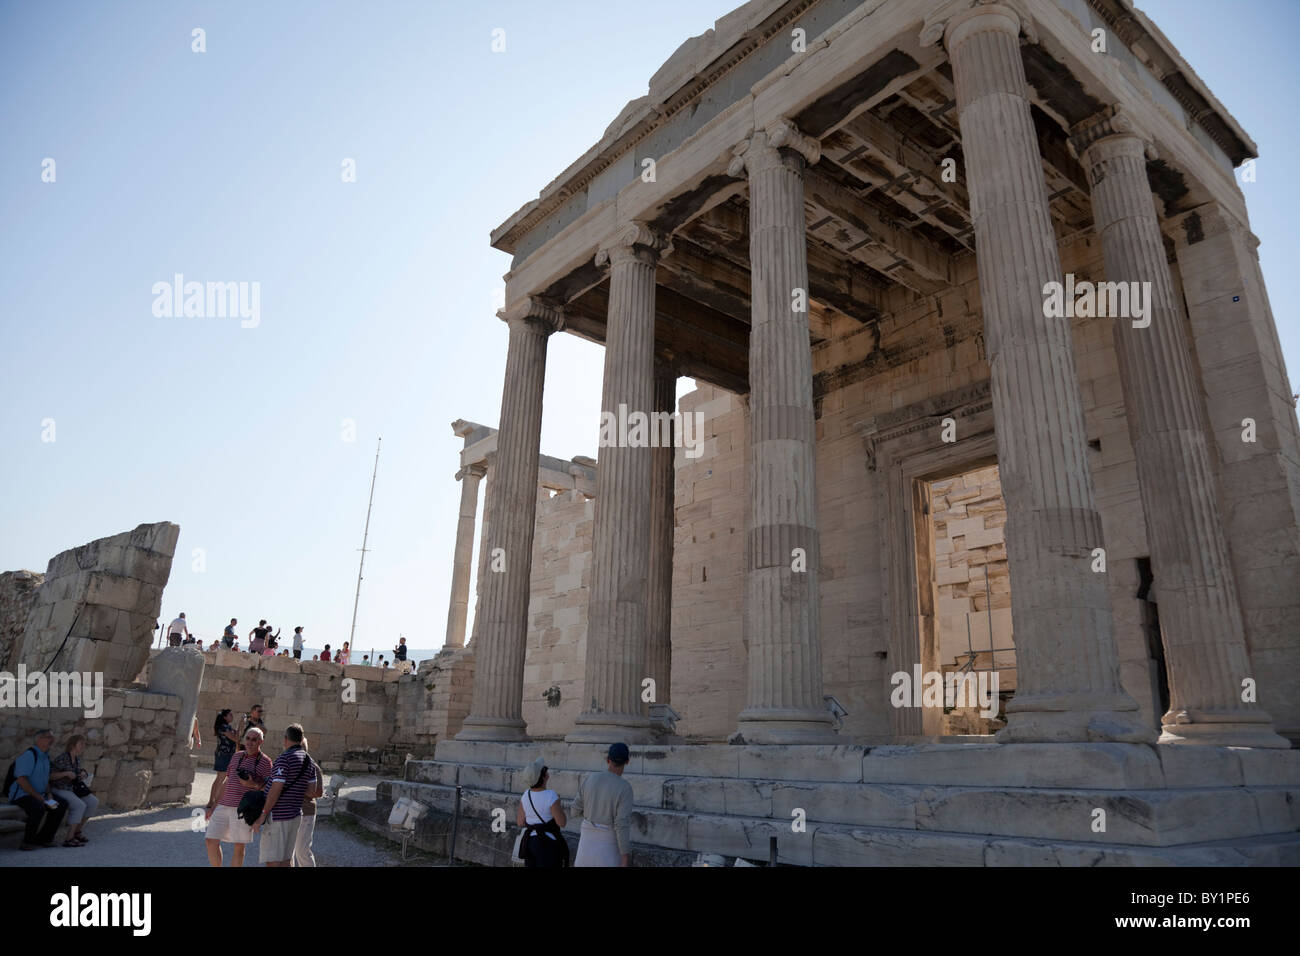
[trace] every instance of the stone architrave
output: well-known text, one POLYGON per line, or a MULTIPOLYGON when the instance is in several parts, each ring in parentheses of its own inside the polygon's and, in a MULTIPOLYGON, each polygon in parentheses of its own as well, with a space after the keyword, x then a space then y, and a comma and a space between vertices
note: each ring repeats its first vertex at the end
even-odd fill
MULTIPOLYGON (((648 614, 646 667, 647 675, 655 681, 655 698, 651 703, 670 704, 671 656, 671 617, 675 510, 674 506, 675 452, 672 442, 672 417, 665 432, 657 432, 658 445, 652 449, 650 548, 648 579, 648 614)), ((676 405, 677 372, 670 366, 657 363, 654 378, 654 409, 657 414, 673 415, 676 405)))
POLYGON ((1121 110, 1076 126, 1071 142, 1088 174, 1096 232, 1101 236, 1107 281, 1145 290, 1145 316, 1139 325, 1132 320, 1132 290, 1128 315, 1112 316, 1120 376, 1134 449, 1160 612, 1160 626, 1169 674, 1171 705, 1162 720, 1162 743, 1288 748, 1291 744, 1273 731, 1270 717, 1255 703, 1242 702, 1243 681, 1253 675, 1203 424, 1194 398, 1192 365, 1181 313, 1176 304, 1162 237, 1146 172, 1150 143, 1121 110))
POLYGON ((527 740, 526 726, 522 718, 522 696, 527 630, 547 341, 550 334, 563 327, 563 312, 539 298, 525 298, 499 313, 510 328, 495 472, 488 486, 488 520, 482 591, 475 631, 476 670, 471 711, 456 739, 471 740, 527 740))
POLYGON ((596 266, 610 266, 609 302, 601 412, 628 423, 628 435, 603 436, 598 459, 583 710, 566 740, 578 742, 648 741, 650 723, 640 694, 646 673, 647 591, 649 570, 653 449, 649 445, 649 415, 654 402, 655 267, 665 242, 642 224, 632 223, 596 253, 596 266), (638 413, 648 421, 637 438, 631 416, 638 413))
POLYGON ((815 470, 815 433, 808 305, 808 274, 804 210, 804 168, 820 159, 820 146, 786 122, 778 122, 738 146, 728 173, 748 176, 752 304, 749 363, 751 425, 750 512, 746 590, 748 646, 748 699, 738 719, 744 741, 759 744, 823 743, 835 740, 823 695, 820 642, 819 543, 815 470))
POLYGON ((944 40, 952 65, 971 202, 1002 486, 1008 514, 1005 532, 1010 571, 1019 686, 1007 708, 1008 726, 997 734, 999 742, 1154 741, 1154 731, 1142 724, 1137 703, 1121 687, 1108 592, 1104 579, 1092 571, 1091 554, 1104 543, 1088 464, 1083 415, 1068 318, 1046 318, 1043 299, 1045 284, 1063 281, 1020 49, 1021 16, 1008 4, 973 5, 965 0, 941 9, 924 25, 922 43, 944 40))
POLYGON ((473 546, 480 480, 486 473, 486 466, 479 464, 465 466, 457 472, 456 478, 462 482, 462 487, 455 545, 451 594, 445 643, 446 647, 463 647, 465 642, 473 546))

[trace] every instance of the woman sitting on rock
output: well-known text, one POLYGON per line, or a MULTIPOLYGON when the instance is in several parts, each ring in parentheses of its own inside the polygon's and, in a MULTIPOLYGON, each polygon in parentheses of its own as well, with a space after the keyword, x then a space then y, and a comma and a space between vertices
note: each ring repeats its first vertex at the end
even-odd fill
POLYGON ((64 847, 80 847, 89 842, 82 832, 85 823, 98 807, 98 800, 91 791, 87 779, 87 773, 81 766, 81 756, 86 747, 86 737, 77 733, 68 739, 65 752, 51 763, 50 782, 51 794, 68 804, 67 822, 73 829, 63 844, 64 847))

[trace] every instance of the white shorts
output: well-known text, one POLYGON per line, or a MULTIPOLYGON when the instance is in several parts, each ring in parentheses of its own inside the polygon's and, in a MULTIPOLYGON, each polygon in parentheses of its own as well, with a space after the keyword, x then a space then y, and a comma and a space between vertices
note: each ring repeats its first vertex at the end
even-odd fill
POLYGON ((238 816, 236 807, 217 805, 209 821, 206 833, 206 839, 242 844, 250 844, 253 840, 253 833, 250 825, 246 823, 238 816))
POLYGON ((260 832, 259 855, 259 862, 263 864, 288 861, 294 856, 298 831, 301 823, 301 814, 289 820, 276 821, 268 820, 263 824, 260 832))

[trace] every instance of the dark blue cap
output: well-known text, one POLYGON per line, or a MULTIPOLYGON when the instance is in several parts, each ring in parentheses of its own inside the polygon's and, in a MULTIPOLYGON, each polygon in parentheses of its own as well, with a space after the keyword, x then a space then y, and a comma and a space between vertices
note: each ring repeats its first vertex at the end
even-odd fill
POLYGON ((629 749, 625 743, 619 742, 611 745, 607 755, 608 759, 619 765, 625 764, 629 761, 630 757, 629 749))

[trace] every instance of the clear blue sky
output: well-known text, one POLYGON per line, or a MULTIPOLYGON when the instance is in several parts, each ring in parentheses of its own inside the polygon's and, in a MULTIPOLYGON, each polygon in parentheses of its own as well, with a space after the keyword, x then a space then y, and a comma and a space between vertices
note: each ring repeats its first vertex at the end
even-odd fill
MULTIPOLYGON (((174 520, 182 533, 162 616, 185 610, 198 634, 215 638, 228 618, 306 627, 312 647, 347 638, 375 439, 384 438, 358 626, 357 650, 390 649, 400 631, 416 649, 443 642, 459 489, 453 420, 498 421, 507 329, 492 313, 509 257, 489 248, 488 233, 591 145, 678 44, 735 6, 732 0, 658 0, 654 3, 574 2, 3 3, 0 7, 0 81, 5 133, 0 150, 0 287, 5 348, 0 357, 0 569, 40 569, 58 551, 150 521, 174 520), (154 318, 152 285, 180 272, 189 279, 261 283, 261 325, 242 329, 237 318, 154 318), (45 157, 57 160, 57 183, 39 181, 45 157), (357 183, 339 181, 343 159, 356 159, 357 183), (207 53, 190 52, 194 27, 206 29, 207 53), (495 28, 505 29, 506 52, 490 51, 495 28), (342 419, 356 421, 356 441, 342 441, 342 419), (44 419, 54 419, 55 442, 41 441, 44 419), (191 570, 195 548, 205 551, 206 571, 191 570)), ((1300 150, 1294 118, 1297 5, 1284 0, 1225 5, 1209 0, 1150 0, 1142 5, 1259 144, 1258 181, 1245 188, 1289 368, 1300 369, 1300 336, 1285 280, 1300 252, 1294 229, 1300 211, 1289 162, 1300 150)), ((602 352, 563 334, 552 338, 541 449, 560 457, 596 453, 602 352)))

